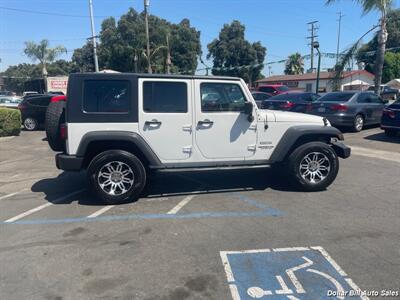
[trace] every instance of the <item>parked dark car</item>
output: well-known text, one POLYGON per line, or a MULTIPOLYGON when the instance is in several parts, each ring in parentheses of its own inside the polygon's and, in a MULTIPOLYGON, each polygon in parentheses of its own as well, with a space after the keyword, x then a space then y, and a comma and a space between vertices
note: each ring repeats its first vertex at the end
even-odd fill
POLYGON ((253 90, 252 95, 256 103, 258 108, 261 108, 262 104, 263 101, 272 97, 272 95, 268 93, 254 91, 253 90))
MULTIPOLYGON (((399 90, 395 89, 385 85, 382 85, 380 88, 380 95, 382 99, 387 100, 397 100, 397 99, 399 95, 399 90)), ((374 86, 368 88, 369 91, 374 91, 374 86)))
POLYGON ((274 95, 283 94, 281 93, 286 93, 290 90, 286 85, 276 84, 272 84, 270 85, 261 85, 256 88, 257 91, 262 92, 268 93, 274 95))
POLYGON ((309 109, 311 104, 316 101, 321 97, 314 93, 305 92, 307 93, 302 93, 292 92, 294 93, 289 93, 277 95, 270 98, 262 102, 262 109, 282 110, 287 111, 300 112, 305 113, 309 109))
POLYGON ((381 129, 383 129, 384 130, 386 135, 390 136, 394 136, 398 133, 400 132, 400 100, 397 100, 397 101, 388 106, 383 110, 383 114, 381 120, 381 129))
POLYGON ((40 126, 44 124, 45 120, 46 110, 49 104, 51 99, 54 95, 49 94, 43 95, 35 95, 25 96, 21 103, 17 106, 21 112, 22 123, 25 129, 30 131, 37 130, 40 126))
POLYGON ((363 129, 364 125, 379 124, 381 119, 385 103, 379 96, 371 92, 359 92, 350 91, 346 92, 334 92, 324 95, 311 105, 311 108, 308 113, 326 117, 333 126, 340 126, 351 127, 353 131, 359 132, 363 129))

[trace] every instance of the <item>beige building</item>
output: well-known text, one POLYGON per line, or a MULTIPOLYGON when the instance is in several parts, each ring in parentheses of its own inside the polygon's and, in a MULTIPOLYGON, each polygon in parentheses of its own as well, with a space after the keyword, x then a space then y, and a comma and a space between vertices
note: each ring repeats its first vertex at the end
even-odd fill
MULTIPOLYGON (((283 84, 294 90, 311 92, 309 91, 315 91, 316 87, 316 81, 317 73, 305 73, 307 74, 295 75, 279 75, 267 77, 256 82, 256 86, 276 84, 283 84)), ((341 79, 340 90, 365 90, 370 86, 374 85, 374 75, 364 70, 357 70, 344 72, 341 79)), ((335 75, 335 72, 320 72, 319 92, 331 92, 333 89, 333 83, 332 81, 335 75)))

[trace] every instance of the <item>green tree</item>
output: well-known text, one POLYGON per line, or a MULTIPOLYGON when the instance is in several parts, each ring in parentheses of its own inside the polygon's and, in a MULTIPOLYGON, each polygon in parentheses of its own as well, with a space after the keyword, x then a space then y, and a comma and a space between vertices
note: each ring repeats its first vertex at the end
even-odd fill
POLYGON ((58 56, 64 52, 66 53, 66 48, 62 46, 57 46, 54 48, 49 48, 49 41, 45 39, 37 44, 33 41, 25 42, 25 46, 24 53, 30 58, 34 61, 39 61, 42 68, 42 75, 45 76, 48 74, 47 69, 47 64, 52 63, 58 56))
POLYGON ((293 75, 304 74, 304 61, 300 53, 297 52, 291 55, 290 55, 286 61, 284 73, 288 75, 293 75))
MULTIPOLYGON (((388 11, 393 4, 393 0, 352 0, 362 6, 363 12, 365 14, 372 11, 378 11, 381 15, 379 27, 380 29, 377 35, 377 39, 378 45, 376 55, 376 61, 374 66, 375 80, 375 92, 379 94, 380 92, 380 87, 382 80, 382 73, 383 69, 386 44, 388 38, 387 23, 387 15, 388 11)), ((330 4, 338 0, 327 0, 326 4, 330 4)), ((357 51, 357 47, 352 50, 357 51)), ((352 53, 355 54, 355 52, 352 53)))
POLYGON ((383 73, 382 80, 385 83, 393 79, 400 78, 400 53, 395 53, 389 52, 385 54, 385 60, 383 73))
POLYGON ((224 75, 241 77, 242 78, 251 85, 254 81, 258 79, 263 68, 263 64, 266 53, 266 48, 262 46, 260 42, 251 43, 245 39, 245 26, 236 20, 229 24, 225 24, 219 33, 219 37, 215 39, 207 46, 209 52, 207 56, 208 59, 213 58, 213 66, 212 73, 215 75, 224 75))
POLYGON ((93 50, 93 46, 91 42, 87 42, 83 47, 75 49, 72 56, 72 62, 80 72, 94 72, 95 70, 94 63, 93 50))
MULTIPOLYGON (((131 8, 128 12, 121 17, 118 22, 112 17, 105 19, 102 23, 100 35, 100 42, 98 47, 99 61, 100 67, 114 70, 122 72, 147 72, 146 42, 144 16, 144 13, 139 13, 131 8)), ((200 32, 190 25, 189 20, 185 19, 177 24, 171 23, 166 20, 150 14, 149 19, 149 33, 150 41, 152 70, 156 73, 165 73, 168 69, 174 73, 194 74, 197 67, 198 60, 201 54, 200 32)), ((93 70, 93 59, 91 49, 91 45, 88 44, 83 47, 74 51, 73 60, 81 70, 88 71, 93 70)))
MULTIPOLYGON (((388 34, 388 38, 386 44, 387 48, 400 48, 400 9, 396 9, 388 12, 387 17, 387 23, 386 25, 388 34)), ((365 44, 358 50, 357 55, 357 60, 366 64, 365 69, 373 73, 374 73, 374 65, 376 58, 376 52, 378 48, 378 38, 376 34, 372 39, 372 40, 365 44)), ((394 49, 390 52, 400 52, 400 49, 394 49)), ((385 82, 385 80, 382 81, 385 82)))

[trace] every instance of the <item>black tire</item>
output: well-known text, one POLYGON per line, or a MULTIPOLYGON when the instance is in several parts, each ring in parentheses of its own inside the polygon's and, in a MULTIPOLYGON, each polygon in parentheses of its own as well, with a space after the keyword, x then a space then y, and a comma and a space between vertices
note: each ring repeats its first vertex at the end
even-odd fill
POLYGON ((358 132, 362 131, 362 130, 364 126, 365 120, 362 114, 357 114, 354 119, 352 129, 354 132, 358 132), (358 123, 359 122, 361 123, 358 123))
MULTIPOLYGON (((327 144, 320 142, 311 142, 300 146, 291 153, 288 159, 287 174, 293 184, 298 188, 304 191, 318 191, 325 190, 335 179, 338 173, 339 167, 339 163, 338 158, 334 150, 327 144), (314 153, 320 153, 319 159, 325 157, 329 164, 325 163, 320 164, 326 167, 327 171, 320 171, 325 177, 319 181, 311 182, 311 178, 304 178, 302 173, 304 169, 300 171, 300 165, 303 161, 308 155, 314 155, 314 153)), ((315 173, 313 172, 315 178, 315 173)))
POLYGON ((24 119, 23 123, 25 130, 30 131, 34 131, 38 129, 39 128, 39 124, 37 120, 35 118, 31 117, 28 117, 24 119))
MULTIPOLYGON (((101 201, 107 204, 118 204, 137 201, 146 184, 146 173, 145 168, 141 161, 133 154, 122 150, 108 150, 97 155, 90 163, 87 174, 90 185, 95 195, 99 197, 101 201), (123 172, 129 171, 129 167, 133 175, 125 177, 129 180, 133 177, 133 183, 123 185, 126 190, 123 194, 121 188, 115 188, 114 195, 111 194, 111 187, 108 192, 108 187, 113 185, 116 186, 122 182, 122 178, 117 178, 116 180, 120 179, 120 181, 115 181, 109 179, 110 184, 106 183, 105 177, 100 176, 100 172, 105 170, 107 165, 113 168, 118 168, 118 162, 125 168, 115 172, 110 172, 110 174, 117 173, 119 172, 121 177, 123 172), (101 183, 105 184, 103 188, 101 187, 101 183)), ((111 174, 108 178, 112 178, 111 174)))
POLYGON ((397 135, 397 131, 393 129, 385 129, 385 135, 389 137, 393 137, 397 135))
POLYGON ((46 115, 45 124, 46 135, 48 143, 52 150, 57 151, 64 151, 65 143, 60 134, 60 125, 65 122, 65 101, 59 101, 57 102, 51 102, 48 107, 46 111, 46 115))

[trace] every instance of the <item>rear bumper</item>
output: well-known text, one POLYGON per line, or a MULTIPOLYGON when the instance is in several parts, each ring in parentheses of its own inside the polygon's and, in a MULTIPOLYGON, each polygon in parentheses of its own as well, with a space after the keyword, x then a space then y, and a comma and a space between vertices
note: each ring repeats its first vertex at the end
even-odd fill
POLYGON ((334 151, 335 151, 338 156, 344 159, 350 157, 351 153, 351 148, 347 146, 341 142, 332 142, 332 147, 334 151))
POLYGON ((55 159, 57 168, 66 171, 79 171, 82 169, 83 163, 83 157, 78 157, 73 155, 69 155, 62 153, 58 153, 60 154, 56 154, 55 159))
POLYGON ((332 115, 330 116, 325 116, 329 121, 332 125, 341 126, 352 126, 354 122, 354 116, 350 115, 332 115))

